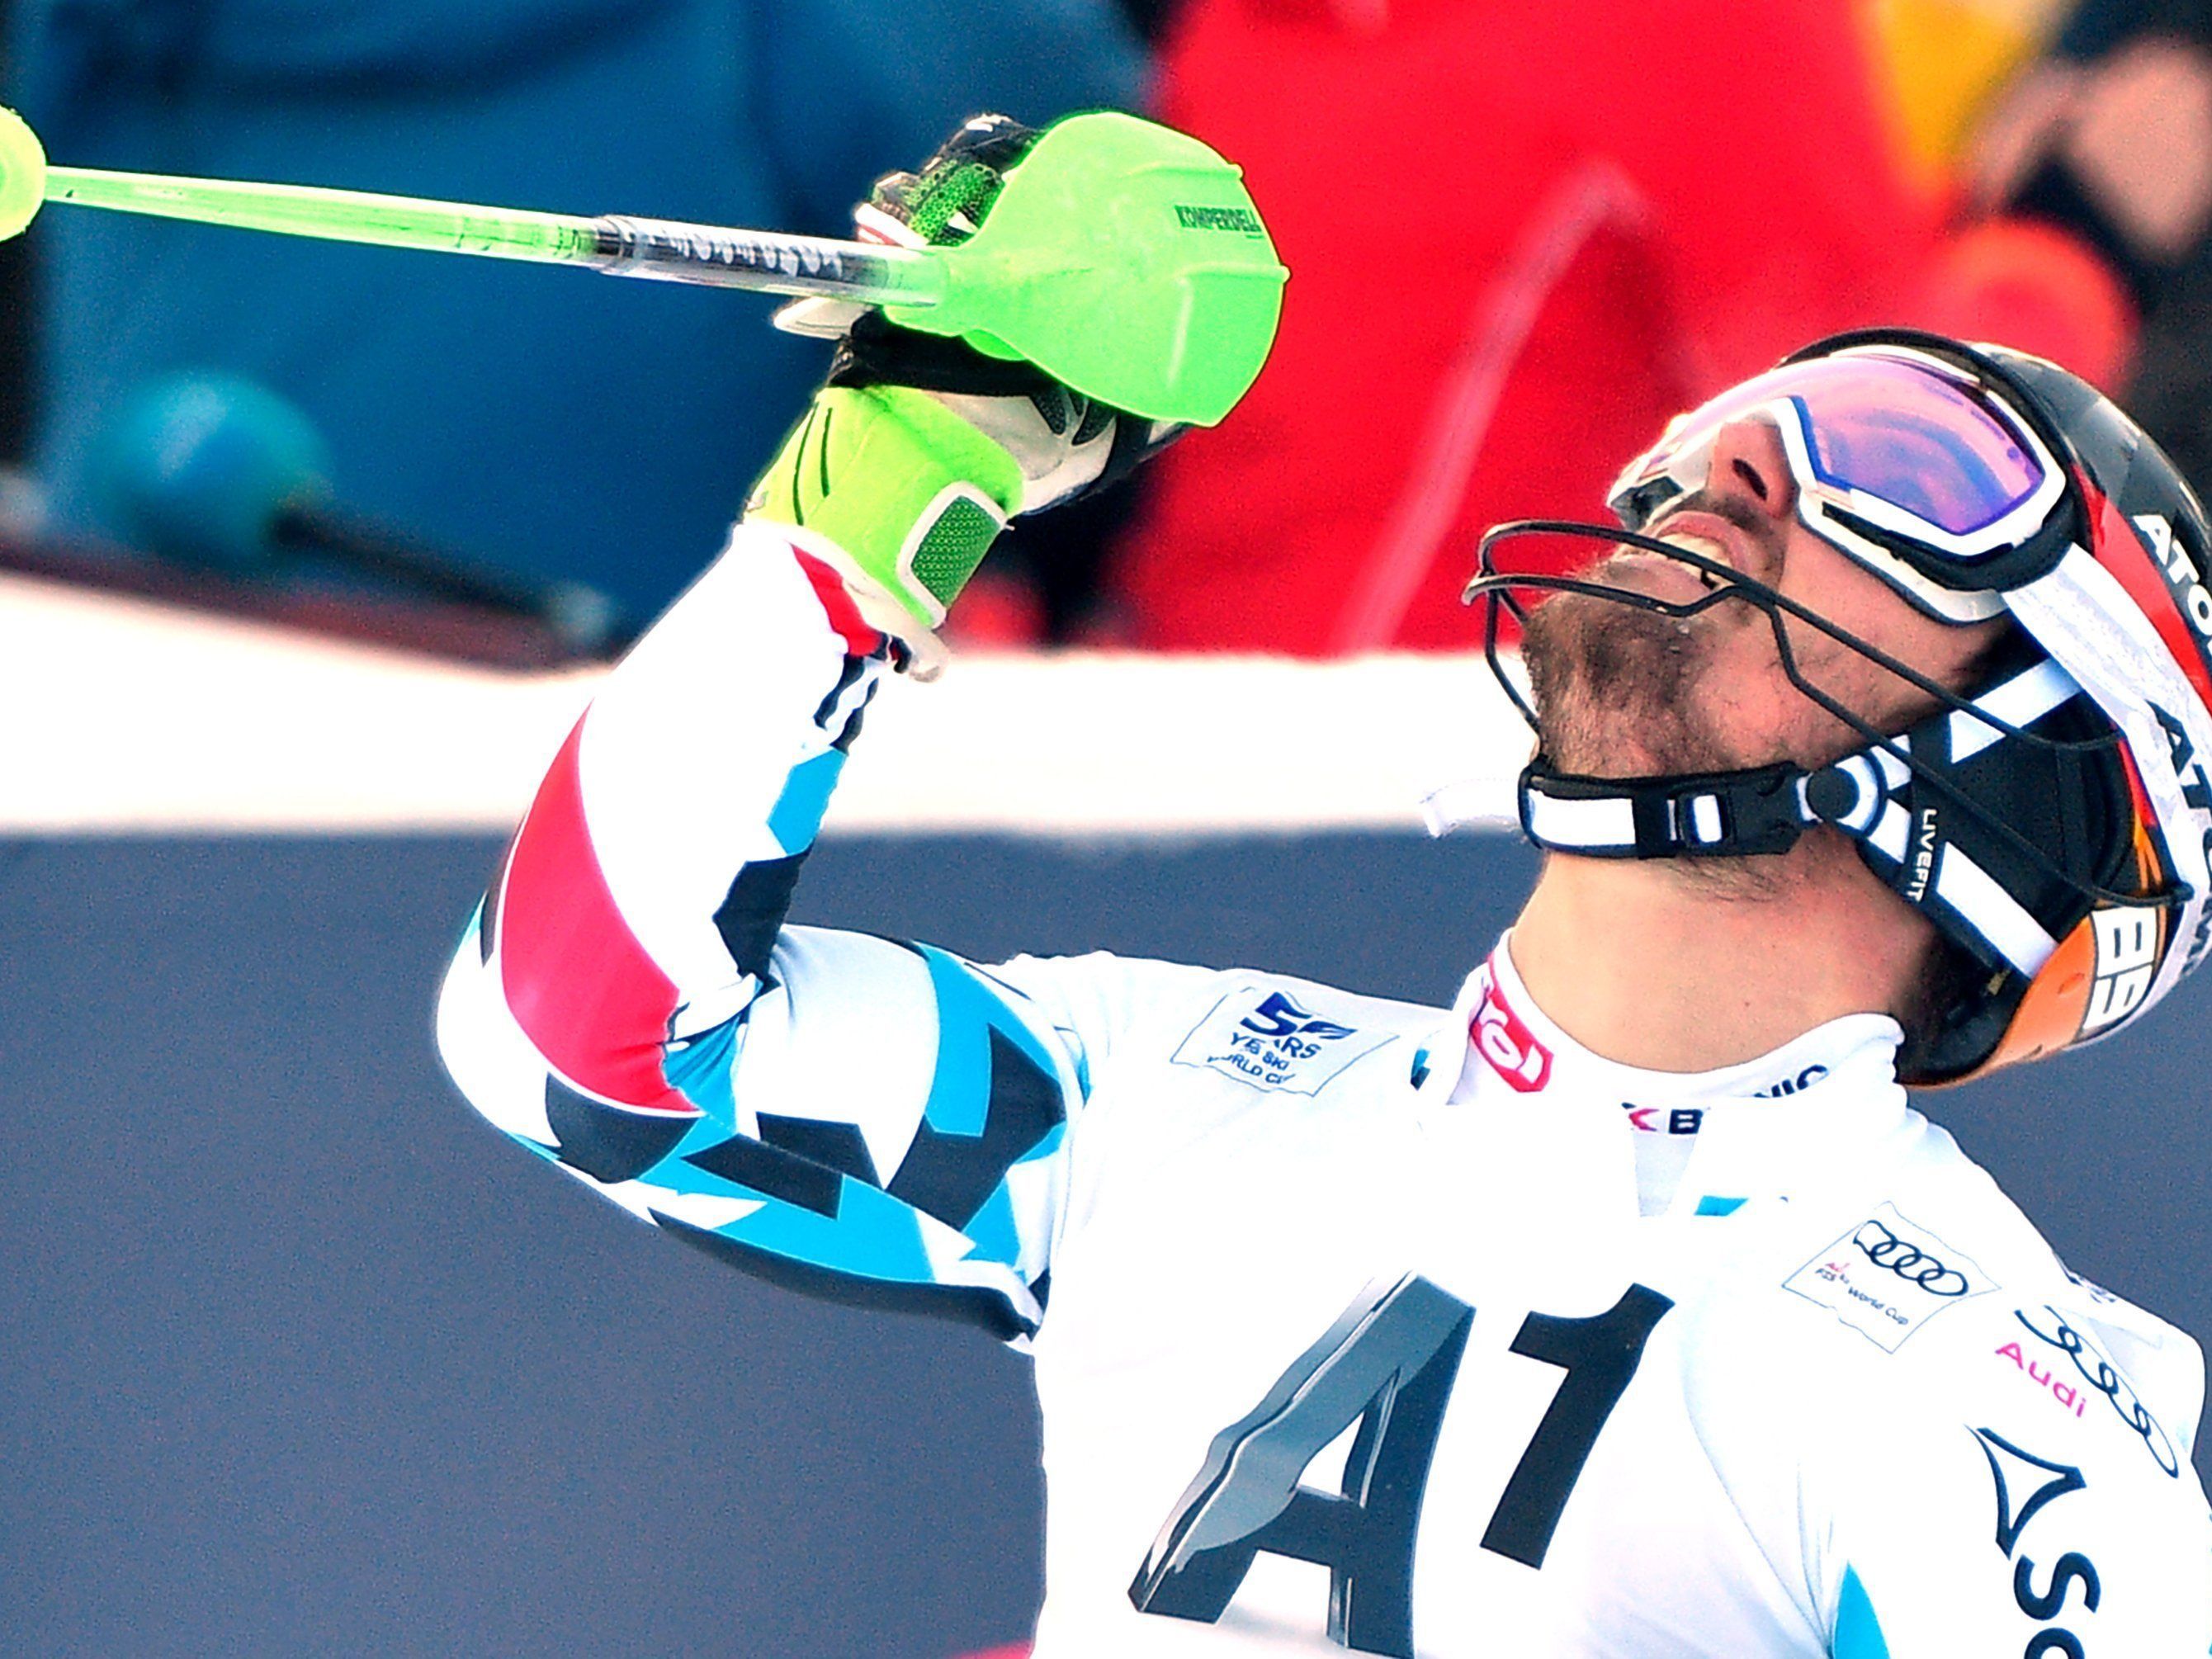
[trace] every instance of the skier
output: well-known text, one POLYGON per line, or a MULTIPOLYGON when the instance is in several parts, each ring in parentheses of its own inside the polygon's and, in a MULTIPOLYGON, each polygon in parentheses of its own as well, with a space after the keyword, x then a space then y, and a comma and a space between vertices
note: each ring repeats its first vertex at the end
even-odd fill
MULTIPOLYGON (((930 663, 937 627, 999 520, 1095 487, 1174 436, 967 349, 814 306, 798 322, 847 331, 835 368, 716 563, 618 668, 553 763, 447 979, 439 1030, 451 1074, 493 1123, 611 1200, 732 1266, 823 1296, 963 1320, 1034 1353, 1051 1514, 1037 1654, 2026 1656, 2203 1653, 2212 1635, 2212 1529, 2191 1456, 2203 1371, 2187 1336, 2077 1276, 1905 1092, 2114 1034, 2147 1014, 2212 939, 2212 605, 2203 511, 2142 433, 2084 382, 2021 354, 1905 334, 1830 340, 1681 419, 1621 477, 1616 511, 1580 576, 1517 575, 1504 558, 1535 532, 1492 533, 1473 596, 1523 613, 1538 753, 1522 782, 1524 823, 1551 854, 1522 916, 1443 1011, 1274 975, 1097 957, 975 965, 927 945, 783 925, 795 879, 881 678, 930 663)), ((880 191, 866 218, 885 236, 959 238, 981 222, 1026 135, 988 119, 880 191)))

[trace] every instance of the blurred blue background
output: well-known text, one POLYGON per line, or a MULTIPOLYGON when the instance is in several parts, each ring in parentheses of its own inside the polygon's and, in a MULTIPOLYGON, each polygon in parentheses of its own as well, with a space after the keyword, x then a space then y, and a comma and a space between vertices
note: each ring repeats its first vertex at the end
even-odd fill
MULTIPOLYGON (((623 213, 840 235, 878 173, 917 161, 978 109, 1000 109, 1038 124, 1075 108, 1141 103, 1144 66, 1136 35, 1109 0, 10 0, 8 97, 33 125, 57 162, 327 185, 583 214, 623 213)), ((82 210, 44 216, 36 231, 41 397, 29 457, 59 526, 98 526, 87 485, 106 418, 146 381, 179 371, 240 374, 297 403, 330 443, 338 498, 354 511, 495 568, 592 584, 646 621, 718 550, 731 516, 827 363, 823 348, 768 328, 769 299, 345 246, 82 210)))

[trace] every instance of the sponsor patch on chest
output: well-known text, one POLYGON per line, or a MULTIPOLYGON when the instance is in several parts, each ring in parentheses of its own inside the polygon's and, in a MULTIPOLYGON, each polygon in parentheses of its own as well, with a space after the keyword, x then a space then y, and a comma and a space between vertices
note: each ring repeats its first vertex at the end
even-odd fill
POLYGON ((1280 990, 1261 991, 1247 988, 1223 998, 1182 1041, 1170 1058, 1176 1064, 1215 1070, 1258 1089, 1313 1096, 1357 1060, 1394 1040, 1395 1033, 1365 1031, 1319 1016, 1280 990))
POLYGON ((1972 1261, 1886 1203, 1784 1281, 1784 1288, 1833 1311, 1837 1317, 1888 1352, 1893 1352, 1927 1321, 1950 1307, 1997 1288, 1996 1283, 1972 1261))

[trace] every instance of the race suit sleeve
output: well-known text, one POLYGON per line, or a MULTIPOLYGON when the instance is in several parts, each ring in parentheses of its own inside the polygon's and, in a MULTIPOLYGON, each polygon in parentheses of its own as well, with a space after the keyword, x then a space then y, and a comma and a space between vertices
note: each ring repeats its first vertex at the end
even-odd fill
POLYGON ((1066 1130, 1085 1093, 1082 1042, 1012 983, 940 951, 864 935, 783 926, 793 889, 869 702, 901 647, 865 623, 830 567, 770 526, 744 526, 714 565, 616 670, 553 762, 448 974, 438 1014, 441 1055, 470 1103, 514 1139, 624 1207, 702 1249, 769 1279, 848 1302, 948 1316, 1018 1341, 1041 1320, 1049 1250, 1064 1200, 1066 1130))

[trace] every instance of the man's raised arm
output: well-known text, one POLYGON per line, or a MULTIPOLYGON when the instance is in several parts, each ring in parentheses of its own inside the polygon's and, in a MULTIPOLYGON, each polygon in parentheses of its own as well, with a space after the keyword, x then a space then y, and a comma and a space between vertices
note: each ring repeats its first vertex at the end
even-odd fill
MULTIPOLYGON (((1008 515, 1063 500, 1139 461, 1173 434, 1088 403, 1031 368, 892 329, 876 315, 807 301, 787 325, 842 338, 831 378, 760 483, 726 552, 623 661, 568 738, 537 794, 447 979, 438 1019, 441 1053, 464 1094, 499 1127, 627 1208, 753 1272, 845 1300, 951 1314, 1012 1339, 1031 1331, 1064 1182, 1059 1151, 1084 1087, 1080 1041, 1008 984, 934 949, 782 925, 797 877, 880 677, 934 657, 934 627, 1008 515)), ((1030 139, 1009 122, 972 122, 921 173, 882 184, 862 223, 886 238, 945 240, 972 232, 1030 139)))

